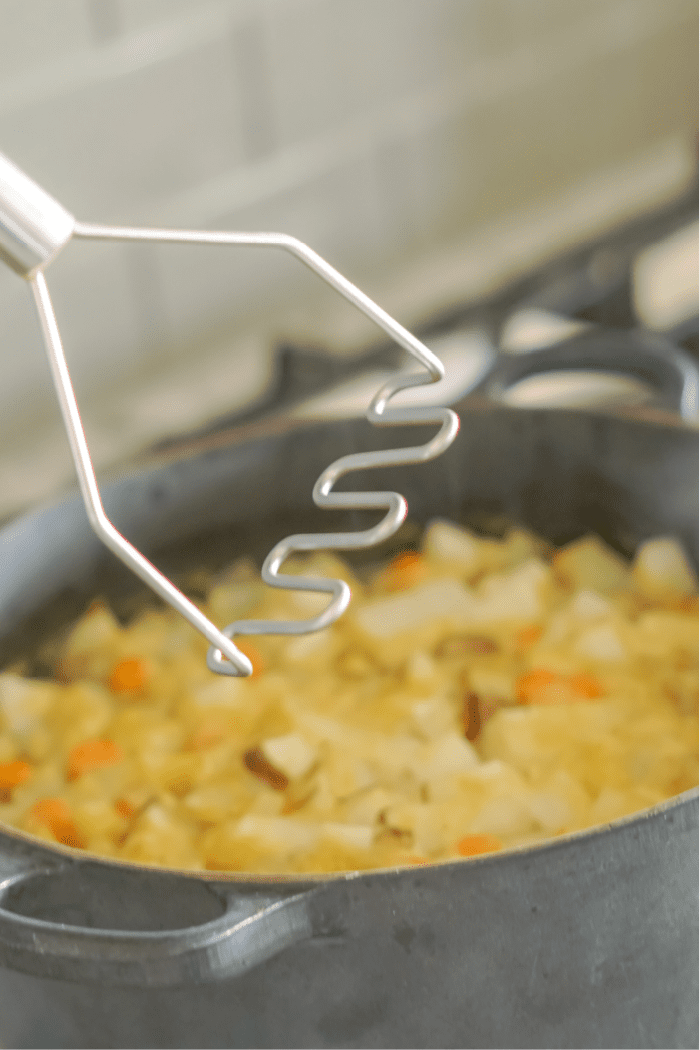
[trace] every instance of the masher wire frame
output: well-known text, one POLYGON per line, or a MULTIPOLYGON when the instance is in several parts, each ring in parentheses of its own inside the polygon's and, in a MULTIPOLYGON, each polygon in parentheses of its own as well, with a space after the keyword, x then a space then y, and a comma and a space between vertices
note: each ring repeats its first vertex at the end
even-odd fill
POLYGON ((351 550, 372 546, 389 538, 405 520, 408 505, 400 494, 391 492, 332 492, 337 480, 351 471, 427 462, 445 451, 457 435, 460 420, 450 408, 388 407, 389 400, 401 390, 438 381, 445 373, 441 362, 429 349, 303 242, 284 234, 115 227, 77 222, 65 209, 0 154, 0 254, 30 285, 84 503, 91 527, 108 548, 152 589, 203 634, 210 643, 206 664, 217 673, 238 676, 252 673, 251 661, 231 641, 235 635, 267 634, 294 635, 320 630, 332 624, 348 606, 351 590, 343 580, 278 574, 281 565, 292 552, 325 549, 351 550), (292 535, 275 546, 262 565, 262 580, 274 587, 331 594, 331 602, 319 616, 297 621, 239 620, 220 630, 116 529, 105 513, 43 270, 71 238, 277 248, 290 252, 362 312, 423 365, 427 373, 404 375, 382 387, 371 403, 365 416, 374 425, 438 424, 440 430, 423 446, 348 455, 337 460, 322 473, 312 491, 317 506, 338 509, 387 509, 379 524, 358 532, 292 535))

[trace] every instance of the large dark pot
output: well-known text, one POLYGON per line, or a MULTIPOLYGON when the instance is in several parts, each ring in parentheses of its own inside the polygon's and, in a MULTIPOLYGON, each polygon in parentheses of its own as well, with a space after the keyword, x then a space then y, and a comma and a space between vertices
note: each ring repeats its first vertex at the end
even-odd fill
MULTIPOLYGON (((40 843, 7 828, 0 833, 0 1040, 6 1045, 33 1047, 445 1046, 462 1047, 697 1047, 697 790, 634 817, 532 848, 470 861, 315 879, 257 879, 161 871, 105 861, 40 843)), ((480 394, 456 406, 464 424, 451 451, 428 467, 402 468, 350 478, 353 487, 392 487, 405 494, 417 522, 439 515, 477 522, 508 518, 562 543, 593 529, 625 552, 652 535, 673 534, 694 551, 697 513, 697 435, 671 416, 615 417, 582 412, 511 410, 480 394)), ((202 438, 104 487, 105 508, 120 529, 169 572, 188 552, 236 555, 247 545, 262 551, 297 526, 327 529, 331 518, 311 505, 312 482, 333 459, 350 451, 417 443, 416 429, 377 431, 362 420, 310 425, 281 420, 202 438)), ((92 536, 81 504, 75 499, 26 516, 1 533, 0 636, 7 654, 97 592, 125 590, 128 577, 92 536)), ((367 519, 348 513, 343 524, 356 528, 367 519)))

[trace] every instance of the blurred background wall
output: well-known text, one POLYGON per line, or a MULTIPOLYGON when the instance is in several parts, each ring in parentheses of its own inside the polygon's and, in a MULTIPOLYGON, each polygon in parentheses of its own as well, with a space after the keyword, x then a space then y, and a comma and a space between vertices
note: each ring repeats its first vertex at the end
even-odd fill
MULTIPOLYGON (((695 0, 0 0, 0 148, 82 220, 111 223, 278 230, 303 238, 409 327, 454 302, 468 302, 569 245, 679 193, 692 175, 696 152, 697 6, 695 0)), ((97 464, 113 463, 163 434, 192 426, 255 395, 265 380, 276 339, 287 336, 343 354, 372 338, 366 323, 291 260, 265 251, 77 243, 69 244, 47 274, 97 464)), ((27 288, 4 267, 0 271, 0 515, 56 489, 72 474, 27 288)))

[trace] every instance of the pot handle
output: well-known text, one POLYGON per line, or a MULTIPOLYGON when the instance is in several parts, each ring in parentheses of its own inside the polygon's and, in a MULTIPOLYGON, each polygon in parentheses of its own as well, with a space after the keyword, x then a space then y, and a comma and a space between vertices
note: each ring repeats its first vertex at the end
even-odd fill
POLYGON ((268 890, 207 882, 205 887, 225 902, 225 910, 218 918, 185 928, 150 931, 95 928, 36 918, 7 908, 8 898, 21 896, 23 890, 32 894, 32 880, 41 880, 40 893, 46 897, 58 880, 79 878, 76 864, 50 865, 8 874, 0 883, 0 964, 42 978, 131 986, 163 986, 204 983, 236 976, 269 959, 291 945, 313 937, 310 901, 315 894, 314 889, 274 896, 268 890))
POLYGON ((493 367, 476 389, 496 402, 505 401, 508 390, 524 379, 549 372, 590 370, 627 375, 645 382, 654 392, 657 407, 674 411, 687 420, 695 420, 698 410, 698 368, 688 355, 665 338, 641 330, 619 331, 607 329, 591 329, 556 344, 518 354, 499 354, 493 367))

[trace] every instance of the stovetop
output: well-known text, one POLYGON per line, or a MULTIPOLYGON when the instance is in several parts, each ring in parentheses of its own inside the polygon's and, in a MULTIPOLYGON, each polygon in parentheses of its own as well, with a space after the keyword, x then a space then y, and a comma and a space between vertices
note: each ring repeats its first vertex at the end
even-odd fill
MULTIPOLYGON (((440 383, 398 395, 395 404, 410 397, 413 403, 452 404, 479 385, 500 356, 525 354, 560 344, 582 333, 625 333, 651 336, 679 350, 692 369, 698 362, 698 202, 694 192, 664 208, 631 222, 560 257, 477 304, 457 306, 413 330, 445 364, 446 376, 440 383)), ((194 438, 282 411, 300 418, 337 418, 362 414, 379 387, 399 370, 415 371, 419 366, 407 361, 403 349, 384 340, 349 357, 340 358, 327 354, 323 347, 283 343, 276 349, 274 375, 257 400, 242 411, 225 414, 189 435, 194 438)), ((657 392, 638 375, 621 375, 614 365, 609 374, 601 368, 542 374, 506 393, 513 405, 616 409, 621 406, 653 405, 657 392)), ((685 416, 692 420, 698 408, 691 405, 685 416)), ((169 439, 157 447, 168 447, 169 439)))
MULTIPOLYGON (((680 200, 579 245, 475 303, 454 304, 412 329, 444 362, 447 377, 439 384, 413 390, 414 401, 450 404, 474 390, 500 359, 530 354, 588 331, 652 333, 680 351, 692 369, 698 361, 697 251, 698 205, 694 189, 680 200)), ((216 355, 203 379, 201 361, 192 361, 197 373, 196 387, 187 369, 157 390, 134 391, 124 418, 114 411, 100 422, 91 417, 88 438, 97 470, 118 469, 124 461, 241 423, 284 412, 300 418, 353 416, 363 412, 386 379, 411 365, 402 349, 383 338, 348 355, 329 354, 324 344, 281 343, 271 355, 252 352, 246 366, 245 387, 254 392, 240 398, 236 409, 216 408, 230 403, 218 379, 216 355), (213 407, 211 412, 202 413, 201 399, 213 407)), ((512 404, 615 410, 623 406, 654 406, 657 393, 639 374, 606 373, 599 367, 537 374, 501 393, 512 404)), ((1 464, 0 519, 8 519, 35 503, 76 484, 63 434, 51 431, 25 448, 8 450, 1 464)))

